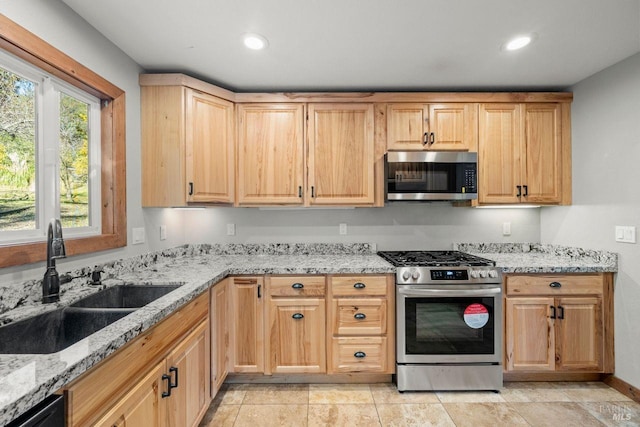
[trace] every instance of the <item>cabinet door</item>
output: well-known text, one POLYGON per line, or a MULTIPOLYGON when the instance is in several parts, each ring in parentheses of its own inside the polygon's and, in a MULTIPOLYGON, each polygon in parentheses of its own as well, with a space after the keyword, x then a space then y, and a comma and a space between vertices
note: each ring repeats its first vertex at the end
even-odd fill
POLYGON ((309 104, 309 131, 309 179, 310 195, 309 204, 314 205, 374 205, 374 108, 372 104, 309 104))
POLYGON ((545 370, 550 371, 555 370, 555 339, 553 331, 553 322, 550 318, 550 309, 554 304, 554 298, 506 298, 506 334, 505 341, 506 359, 505 363, 507 371, 545 370))
POLYGON ((210 314, 211 326, 211 342, 212 346, 211 357, 212 398, 217 393, 225 379, 228 371, 229 329, 228 325, 229 305, 229 279, 225 279, 220 283, 216 284, 211 291, 211 310, 210 314))
POLYGON ((427 145, 429 150, 448 150, 467 151, 471 149, 475 151, 477 146, 477 104, 435 104, 429 105, 429 125, 430 141, 427 145))
POLYGON ((556 320, 556 356, 558 370, 602 371, 603 337, 602 307, 600 298, 588 298, 568 297, 557 299, 558 320, 556 320))
POLYGON ((519 192, 517 186, 522 185, 521 172, 521 152, 522 140, 521 109, 519 104, 481 104, 479 108, 479 171, 478 198, 479 203, 520 203, 519 192))
POLYGON ((208 322, 205 320, 174 349, 167 358, 167 369, 174 387, 171 391, 171 396, 167 399, 169 426, 178 427, 188 427, 197 426, 208 407, 210 402, 210 334, 208 322))
POLYGON ((238 144, 238 181, 237 201, 239 205, 282 204, 299 205, 303 203, 304 181, 304 106, 300 104, 274 104, 244 105, 240 104, 238 108, 239 139, 238 144))
POLYGON ((269 373, 326 373, 325 324, 325 300, 321 298, 280 299, 274 298, 269 301, 269 368, 269 373))
POLYGON ((186 162, 187 200, 191 202, 216 202, 229 203, 233 202, 233 166, 234 158, 233 103, 186 88, 186 114, 185 124, 186 136, 185 140, 186 162))
POLYGON ((162 427, 166 425, 166 406, 167 398, 162 398, 162 393, 167 391, 167 385, 166 381, 162 381, 162 376, 165 370, 165 362, 163 361, 155 367, 136 385, 109 411, 93 425, 101 427, 134 427, 147 425, 162 427))
POLYGON ((560 115, 560 106, 556 104, 524 104, 525 136, 525 160, 523 164, 526 174, 523 178, 523 183, 526 187, 523 196, 523 201, 534 203, 561 203, 561 185, 562 157, 560 115))
POLYGON ((428 148, 424 133, 428 131, 428 117, 429 112, 428 105, 407 103, 405 104, 391 104, 387 105, 387 149, 392 150, 406 150, 421 151, 428 148))
POLYGON ((233 334, 231 338, 232 356, 232 373, 264 373, 264 329, 263 325, 264 309, 264 289, 262 277, 237 277, 232 279, 231 288, 231 302, 233 321, 233 334))

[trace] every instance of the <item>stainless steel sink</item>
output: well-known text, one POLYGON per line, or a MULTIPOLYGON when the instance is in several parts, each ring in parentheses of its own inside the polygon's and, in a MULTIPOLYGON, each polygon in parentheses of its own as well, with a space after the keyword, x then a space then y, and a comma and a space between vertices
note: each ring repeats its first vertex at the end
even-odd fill
POLYGON ((181 285, 172 283, 171 285, 120 285, 108 288, 84 298, 72 304, 71 307, 92 308, 137 308, 142 307, 176 289, 181 285))
POLYGON ((58 352, 72 345, 125 316, 178 288, 179 284, 171 285, 121 285, 109 288, 80 300, 70 306, 61 308, 0 327, 0 354, 45 354, 58 352))

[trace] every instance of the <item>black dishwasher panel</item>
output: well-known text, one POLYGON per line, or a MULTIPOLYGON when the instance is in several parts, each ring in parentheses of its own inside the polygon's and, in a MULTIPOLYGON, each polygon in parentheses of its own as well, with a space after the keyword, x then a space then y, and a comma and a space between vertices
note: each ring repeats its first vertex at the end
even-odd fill
POLYGON ((64 396, 60 395, 52 395, 47 398, 7 425, 7 427, 65 427, 64 406, 64 396))

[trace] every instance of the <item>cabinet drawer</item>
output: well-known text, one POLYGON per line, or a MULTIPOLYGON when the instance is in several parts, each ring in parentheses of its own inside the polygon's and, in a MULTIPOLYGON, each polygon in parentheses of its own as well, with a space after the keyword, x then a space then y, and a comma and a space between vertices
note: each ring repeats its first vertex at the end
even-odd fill
POLYGON ((386 299, 380 298, 368 298, 364 299, 346 298, 344 299, 333 299, 333 334, 338 335, 381 335, 386 333, 387 317, 387 303, 386 299))
POLYGON ((333 347, 332 361, 334 372, 342 373, 347 372, 386 372, 387 368, 387 337, 341 337, 339 338, 333 338, 332 349, 333 347))
POLYGON ((552 296, 571 295, 601 295, 603 292, 603 277, 599 274, 578 274, 576 275, 521 275, 507 276, 506 281, 506 291, 507 295, 548 295, 552 296))
POLYGON ((276 297, 285 296, 290 297, 292 296, 297 297, 301 296, 318 297, 323 297, 325 294, 325 276, 295 276, 273 277, 269 276, 269 295, 276 297))
POLYGON ((346 277, 331 277, 332 287, 332 294, 335 296, 385 296, 387 292, 387 280, 386 276, 350 276, 346 277))

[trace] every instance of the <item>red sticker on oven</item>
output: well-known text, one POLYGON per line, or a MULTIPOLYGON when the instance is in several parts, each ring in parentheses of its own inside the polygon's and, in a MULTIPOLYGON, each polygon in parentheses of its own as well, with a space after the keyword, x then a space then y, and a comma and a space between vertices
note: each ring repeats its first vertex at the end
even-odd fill
POLYGON ((481 328, 486 325, 489 319, 489 313, 487 308, 483 305, 479 303, 473 303, 466 308, 464 312, 464 320, 467 325, 472 328, 477 329, 481 328))

